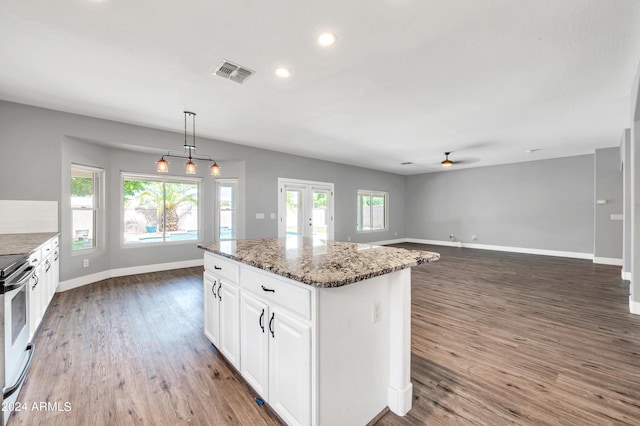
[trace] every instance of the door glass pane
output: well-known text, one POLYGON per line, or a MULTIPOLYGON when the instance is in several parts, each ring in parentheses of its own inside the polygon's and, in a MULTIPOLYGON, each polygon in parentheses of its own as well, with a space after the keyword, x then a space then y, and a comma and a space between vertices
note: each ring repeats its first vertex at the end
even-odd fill
POLYGON ((286 216, 285 221, 286 237, 295 236, 302 236, 303 214, 302 195, 302 191, 298 189, 286 189, 286 216))
POLYGON ((327 191, 313 190, 313 197, 312 220, 313 227, 312 232, 313 239, 323 243, 327 241, 328 227, 328 208, 327 204, 329 195, 327 191))
POLYGON ((237 238, 237 182, 217 182, 217 192, 218 230, 218 240, 231 240, 237 238))
POLYGON ((221 210, 219 214, 219 240, 223 240, 236 239, 236 210, 221 210))

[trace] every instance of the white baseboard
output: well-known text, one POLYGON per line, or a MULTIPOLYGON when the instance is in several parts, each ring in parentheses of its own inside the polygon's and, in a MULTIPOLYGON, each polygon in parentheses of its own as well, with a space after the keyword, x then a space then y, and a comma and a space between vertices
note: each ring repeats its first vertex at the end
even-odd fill
POLYGON ((622 266, 623 264, 623 259, 614 258, 596 257, 594 255, 593 259, 593 263, 597 264, 601 264, 618 266, 622 266))
POLYGON ((638 315, 640 315, 640 302, 633 301, 631 298, 631 296, 629 296, 629 307, 630 313, 638 315))
POLYGON ((407 242, 407 239, 403 238, 399 239, 396 239, 380 241, 364 243, 360 243, 362 244, 379 245, 384 245, 397 244, 407 242))
POLYGON ((593 260, 593 253, 574 252, 540 249, 515 247, 491 245, 472 243, 444 241, 407 238, 405 242, 446 246, 498 251, 517 253, 540 255, 572 258, 593 260))
POLYGON ((159 264, 145 265, 108 270, 88 275, 83 276, 60 282, 58 287, 57 292, 62 292, 110 278, 139 274, 198 266, 204 265, 204 258, 201 259, 172 262, 159 264))
POLYGON ((631 279, 631 272, 626 272, 628 271, 621 270, 621 277, 623 280, 627 280, 630 281, 631 279))

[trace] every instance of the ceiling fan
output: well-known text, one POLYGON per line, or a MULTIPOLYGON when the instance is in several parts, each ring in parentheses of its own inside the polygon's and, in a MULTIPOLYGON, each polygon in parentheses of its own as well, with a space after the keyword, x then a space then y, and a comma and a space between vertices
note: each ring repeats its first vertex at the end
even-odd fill
POLYGON ((450 167, 454 165, 455 164, 470 164, 479 161, 479 159, 475 158, 469 158, 469 159, 453 161, 449 159, 449 155, 453 153, 451 152, 445 152, 445 160, 444 160, 439 164, 443 167, 450 167))
POLYGON ((445 152, 445 160, 442 161, 441 164, 442 167, 450 167, 454 165, 455 164, 453 161, 449 160, 449 155, 452 153, 450 152, 445 152))

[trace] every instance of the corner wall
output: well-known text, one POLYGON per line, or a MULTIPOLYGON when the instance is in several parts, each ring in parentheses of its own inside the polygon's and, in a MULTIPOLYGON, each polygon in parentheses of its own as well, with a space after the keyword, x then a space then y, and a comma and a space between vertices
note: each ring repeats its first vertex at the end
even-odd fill
POLYGON ((613 148, 599 149, 595 151, 595 159, 594 163, 595 173, 595 210, 594 217, 595 221, 594 232, 594 262, 622 266, 623 236, 623 175, 621 169, 620 150, 617 146, 613 148), (598 204, 599 200, 607 204, 598 204))

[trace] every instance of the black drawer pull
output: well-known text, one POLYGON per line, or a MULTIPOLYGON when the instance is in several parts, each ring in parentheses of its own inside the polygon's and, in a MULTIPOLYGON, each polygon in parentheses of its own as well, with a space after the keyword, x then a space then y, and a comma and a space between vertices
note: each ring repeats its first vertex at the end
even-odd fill
POLYGON ((212 288, 212 292, 215 300, 216 297, 217 299, 217 295, 215 289, 217 282, 218 281, 214 281, 212 288))
POLYGON ((217 270, 222 270, 222 267, 217 267, 219 266, 214 265, 214 269, 217 270))
POLYGON ((263 322, 265 311, 263 307, 259 320, 259 324, 261 328, 263 333, 265 332, 264 324, 263 322))
POLYGON ((271 289, 267 288, 263 285, 261 286, 263 290, 263 291, 267 292, 271 292, 275 293, 275 289, 271 289))
POLYGON ((218 297, 220 301, 222 300, 221 293, 222 283, 220 280, 218 290, 218 297))

